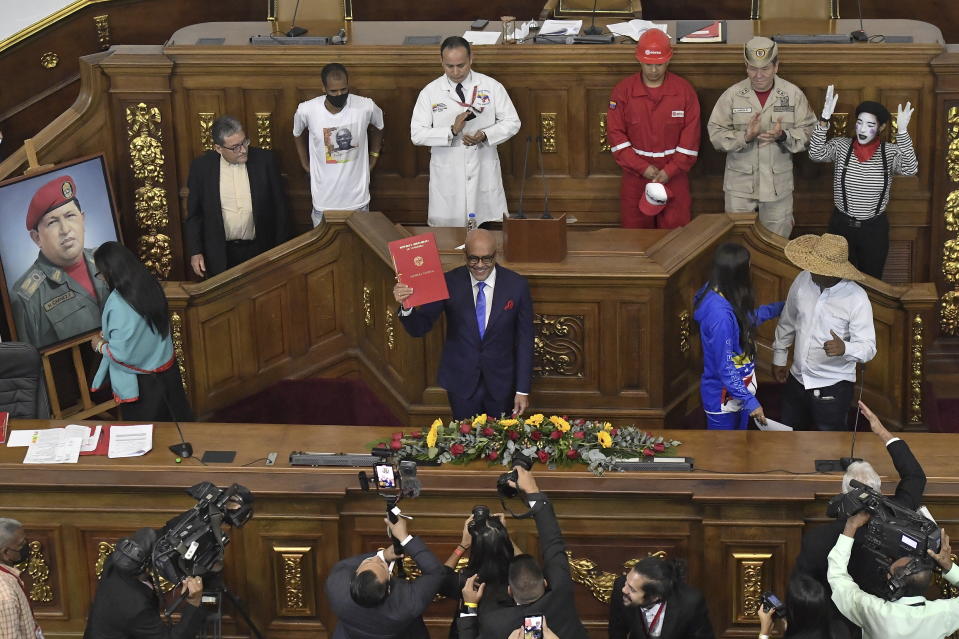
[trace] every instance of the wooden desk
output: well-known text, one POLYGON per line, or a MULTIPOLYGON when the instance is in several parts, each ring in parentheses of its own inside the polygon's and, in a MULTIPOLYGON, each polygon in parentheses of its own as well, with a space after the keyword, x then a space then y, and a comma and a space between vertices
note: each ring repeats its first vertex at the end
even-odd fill
MULTIPOLYGON (((48 638, 78 636, 95 588, 97 566, 115 541, 142 526, 158 526, 195 504, 183 489, 205 479, 223 486, 238 481, 255 494, 255 516, 243 529, 233 531, 226 552, 226 582, 248 605, 256 624, 271 638, 325 637, 335 624, 322 592, 327 573, 336 560, 384 545, 382 500, 358 490, 355 468, 290 468, 286 459, 292 450, 366 452, 368 441, 391 436, 388 428, 186 423, 181 427, 196 451, 231 449, 238 451, 234 464, 202 466, 192 459, 177 465, 166 447, 180 440, 173 424, 156 425, 153 452, 139 458, 82 457, 77 465, 21 466, 24 449, 0 448, 0 515, 21 519, 30 539, 40 543, 34 558, 35 570, 49 572, 39 585, 48 587, 35 609, 48 638), (254 462, 273 450, 279 453, 275 468, 254 462)), ((813 460, 848 454, 849 434, 662 431, 664 435, 684 441, 677 454, 695 458, 697 472, 613 473, 598 478, 578 467, 554 470, 536 467, 537 481, 554 503, 573 561, 578 609, 594 639, 605 638, 608 589, 626 561, 660 551, 688 560, 691 582, 706 591, 712 622, 719 638, 756 634, 755 596, 764 589, 783 593, 805 526, 824 521, 825 501, 840 488, 840 474, 812 474, 813 460)), ((468 467, 423 468, 418 472, 424 488, 420 498, 403 504, 404 511, 415 516, 411 526, 444 561, 460 538, 464 518, 475 504, 484 503, 496 510, 495 479, 505 469, 476 464, 468 467)), ((959 479, 955 472, 953 435, 911 434, 905 436, 929 476, 924 502, 947 529, 959 519, 959 479)), ((884 479, 883 489, 890 494, 898 478, 879 439, 863 432, 855 453, 871 461, 884 479)), ((445 638, 452 611, 449 601, 432 605, 426 616, 434 638, 445 638)), ((536 530, 529 520, 508 522, 512 534, 524 551, 538 553, 536 530)), ((11 423, 13 429, 46 427, 48 423, 23 421, 11 423)))

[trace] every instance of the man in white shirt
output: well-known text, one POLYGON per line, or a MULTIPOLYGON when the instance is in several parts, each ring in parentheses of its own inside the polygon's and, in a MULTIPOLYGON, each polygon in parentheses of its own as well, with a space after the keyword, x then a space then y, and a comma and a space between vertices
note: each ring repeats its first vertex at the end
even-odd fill
MULTIPOLYGON (((863 592, 850 577, 846 569, 857 530, 869 521, 870 515, 866 512, 860 512, 847 519, 845 527, 828 558, 828 578, 832 591, 832 598, 840 612, 863 629, 863 639, 942 639, 959 629, 959 599, 953 598, 930 601, 923 596, 930 586, 933 576, 932 561, 903 557, 889 565, 889 575, 905 582, 902 597, 891 601, 863 592)), ((959 584, 959 570, 952 561, 948 535, 943 528, 940 553, 927 552, 941 568, 944 579, 953 586, 959 584)))
POLYGON ((492 78, 471 69, 472 60, 470 44, 463 38, 455 36, 444 40, 441 46, 441 59, 445 74, 428 84, 419 94, 411 118, 411 139, 414 145, 431 147, 428 219, 429 226, 466 226, 468 213, 476 213, 477 225, 502 219, 508 212, 497 147, 517 133, 521 125, 519 117, 503 85, 492 78))
POLYGON ((844 237, 824 233, 824 236, 804 235, 786 244, 785 253, 792 263, 803 269, 791 286, 775 334, 773 346, 773 372, 777 381, 784 383, 782 423, 800 429, 814 426, 819 430, 845 430, 856 377, 856 364, 869 362, 876 354, 876 342, 871 305, 866 293, 855 281, 865 277, 848 261, 848 246, 844 237), (793 366, 787 372, 788 347, 793 347, 793 366))
POLYGON ((369 188, 371 172, 377 163, 383 144, 383 112, 372 99, 350 93, 348 72, 342 64, 333 63, 325 65, 320 74, 326 94, 299 104, 294 116, 293 131, 295 144, 302 168, 311 175, 312 216, 314 227, 320 224, 325 210, 369 210, 370 192, 369 188))

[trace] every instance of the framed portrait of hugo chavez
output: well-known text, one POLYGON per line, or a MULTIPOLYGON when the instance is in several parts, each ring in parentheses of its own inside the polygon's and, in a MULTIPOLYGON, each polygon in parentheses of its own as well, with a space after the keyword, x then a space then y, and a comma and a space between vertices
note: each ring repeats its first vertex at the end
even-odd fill
POLYGON ((92 253, 105 241, 121 241, 116 206, 103 153, 58 165, 48 170, 0 182, 0 285, 6 317, 14 340, 30 343, 42 350, 99 328, 102 306, 109 293, 106 283, 97 276, 92 253))

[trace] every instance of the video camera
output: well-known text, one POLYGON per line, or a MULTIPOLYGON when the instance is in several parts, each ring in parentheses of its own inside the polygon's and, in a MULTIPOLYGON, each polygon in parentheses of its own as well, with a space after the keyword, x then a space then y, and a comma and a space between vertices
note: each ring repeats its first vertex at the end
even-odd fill
POLYGON ((358 472, 360 486, 363 491, 369 491, 375 487, 377 494, 391 502, 390 509, 402 498, 414 498, 418 497, 422 487, 417 476, 417 465, 415 461, 409 460, 400 461, 398 465, 393 462, 393 451, 382 448, 373 448, 371 454, 379 460, 372 466, 372 481, 365 471, 358 472))
POLYGON ((939 552, 941 544, 941 531, 936 523, 917 513, 899 505, 857 480, 850 480, 850 491, 831 498, 827 508, 827 515, 839 518, 847 518, 864 510, 873 515, 866 526, 862 540, 866 548, 877 556, 881 563, 887 566, 901 557, 908 556, 924 559, 928 558, 927 551, 939 552))

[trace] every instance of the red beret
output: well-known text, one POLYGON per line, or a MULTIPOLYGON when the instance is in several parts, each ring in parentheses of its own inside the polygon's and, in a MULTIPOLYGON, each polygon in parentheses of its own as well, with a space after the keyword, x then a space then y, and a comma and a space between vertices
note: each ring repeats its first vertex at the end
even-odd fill
POLYGON ((28 231, 36 229, 42 217, 47 213, 71 201, 76 199, 76 187, 73 178, 66 174, 49 182, 36 191, 30 203, 26 219, 26 227, 28 231))

